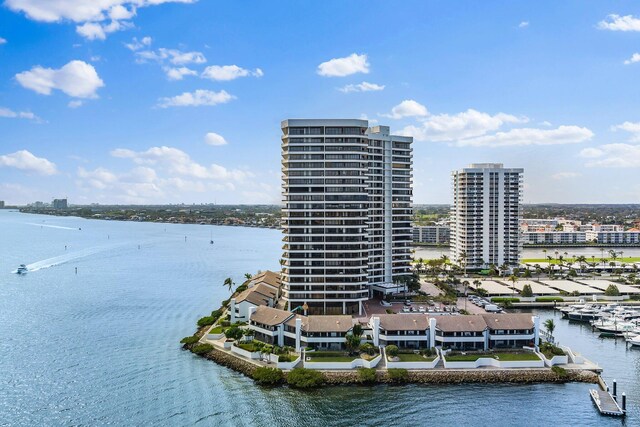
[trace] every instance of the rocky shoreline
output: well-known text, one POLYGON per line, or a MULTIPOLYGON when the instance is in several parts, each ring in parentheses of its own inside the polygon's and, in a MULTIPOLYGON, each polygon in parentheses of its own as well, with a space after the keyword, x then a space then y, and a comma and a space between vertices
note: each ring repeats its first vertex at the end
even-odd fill
MULTIPOLYGON (((563 374, 559 374, 548 368, 538 368, 534 369, 475 369, 471 370, 449 369, 417 370, 408 370, 406 377, 400 380, 391 378, 387 370, 376 370, 375 381, 366 383, 366 385, 384 384, 436 384, 491 383, 527 384, 538 383, 566 383, 570 382, 593 383, 598 383, 598 374, 594 372, 585 370, 566 370, 563 374)), ((213 348, 212 350, 200 356, 240 373, 252 379, 258 365, 232 354, 213 348)), ((338 386, 363 384, 357 370, 346 370, 344 371, 320 371, 324 377, 323 386, 338 386)), ((182 347, 186 350, 190 350, 195 344, 187 344, 182 347)), ((283 371, 285 381, 288 372, 283 371)), ((204 327, 198 334, 204 333, 204 327)))

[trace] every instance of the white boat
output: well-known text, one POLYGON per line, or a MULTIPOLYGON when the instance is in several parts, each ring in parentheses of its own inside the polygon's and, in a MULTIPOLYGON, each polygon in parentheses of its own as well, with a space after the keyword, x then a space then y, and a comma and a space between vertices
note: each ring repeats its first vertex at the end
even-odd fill
POLYGON ((627 338, 626 342, 632 345, 633 346, 639 346, 640 348, 640 335, 637 335, 631 338, 627 338))
POLYGON ((600 316, 597 310, 589 307, 586 307, 581 309, 572 311, 567 314, 567 318, 570 320, 585 322, 590 322, 595 320, 599 318, 600 316))
POLYGON ((28 270, 28 269, 25 264, 21 264, 16 271, 16 274, 22 275, 27 274, 28 270))

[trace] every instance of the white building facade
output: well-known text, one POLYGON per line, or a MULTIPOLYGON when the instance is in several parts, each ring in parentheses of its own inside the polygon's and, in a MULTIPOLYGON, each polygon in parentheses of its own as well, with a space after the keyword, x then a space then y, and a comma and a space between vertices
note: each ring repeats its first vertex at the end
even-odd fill
POLYGON ((284 244, 282 279, 283 297, 291 310, 301 306, 309 314, 362 314, 362 302, 367 301, 373 288, 385 289, 399 277, 409 275, 411 254, 412 176, 411 138, 390 135, 388 127, 369 128, 367 120, 335 119, 293 119, 282 121, 283 222, 284 244))
POLYGON ((485 268, 491 265, 518 266, 522 249, 522 240, 519 226, 522 215, 523 168, 504 168, 502 164, 488 163, 486 164, 473 164, 466 168, 453 172, 453 202, 451 214, 451 258, 454 262, 463 263, 469 268, 474 269, 485 268))

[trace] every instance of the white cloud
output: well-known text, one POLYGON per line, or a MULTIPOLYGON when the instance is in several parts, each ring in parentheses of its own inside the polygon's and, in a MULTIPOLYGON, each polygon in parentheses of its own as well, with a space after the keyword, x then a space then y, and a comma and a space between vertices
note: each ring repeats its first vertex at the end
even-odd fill
POLYGON ((68 63, 59 69, 45 68, 38 66, 33 67, 31 70, 20 73, 15 76, 18 82, 24 87, 45 95, 50 95, 53 89, 58 89, 70 96, 80 98, 97 98, 96 90, 104 86, 104 82, 100 78, 92 65, 79 60, 73 60, 68 63))
POLYGON ((31 112, 16 112, 8 108, 0 107, 0 118, 16 118, 27 119, 31 120, 40 121, 40 118, 31 112))
POLYGON ((205 142, 210 145, 215 146, 219 146, 228 144, 224 137, 218 134, 213 132, 210 132, 205 135, 205 142))
POLYGON ((8 41, 4 38, 0 37, 0 45, 6 44, 7 42, 8 41))
POLYGON ((96 22, 88 22, 76 27, 76 32, 82 36, 89 40, 105 40, 107 35, 107 34, 131 28, 133 27, 133 23, 126 21, 121 21, 113 20, 108 24, 104 24, 96 22))
POLYGON ((33 172, 42 175, 53 175, 57 173, 56 165, 45 158, 36 157, 30 152, 26 150, 21 150, 19 151, 5 155, 0 155, 0 167, 10 167, 29 172, 33 172))
POLYGON ((169 80, 182 80, 186 76, 197 75, 197 71, 184 67, 165 67, 164 70, 169 80))
POLYGON ((193 92, 185 92, 180 95, 172 97, 166 97, 159 100, 158 106, 162 108, 172 107, 195 106, 212 106, 226 103, 234 99, 236 97, 222 90, 218 92, 198 89, 193 92))
POLYGON ((16 12, 23 12, 30 19, 43 22, 59 22, 70 21, 81 24, 77 28, 78 33, 90 39, 104 39, 108 33, 132 27, 132 23, 125 21, 134 17, 138 8, 168 3, 192 3, 197 0, 6 0, 4 5, 16 12), (108 24, 102 24, 108 20, 112 21, 108 24))
POLYGON ((384 90, 385 86, 367 82, 363 81, 362 83, 358 84, 348 84, 343 87, 338 89, 339 90, 346 93, 355 92, 379 91, 384 90))
POLYGON ((362 73, 366 74, 369 73, 369 68, 370 64, 368 63, 366 54, 357 55, 355 52, 347 57, 339 58, 335 58, 320 64, 317 69, 317 73, 322 76, 329 77, 341 77, 351 75, 357 73, 362 73))
POLYGON ((522 146, 535 145, 549 145, 572 144, 584 142, 590 140, 593 136, 593 132, 587 128, 575 126, 560 126, 554 129, 519 128, 510 130, 505 132, 498 132, 494 134, 459 140, 454 145, 461 146, 488 147, 522 146))
POLYGON ((263 72, 259 67, 253 71, 242 68, 236 65, 225 65, 223 66, 213 65, 205 68, 201 75, 202 78, 205 78, 218 81, 227 81, 242 77, 251 76, 259 77, 263 76, 263 72))
POLYGON ((631 133, 631 138, 628 140, 631 142, 640 142, 640 122, 631 122, 627 121, 618 125, 612 126, 612 131, 622 130, 631 133))
POLYGON ((527 21, 523 21, 517 26, 520 28, 525 28, 529 26, 529 22, 527 21))
POLYGON ((68 107, 73 109, 78 108, 83 105, 84 102, 81 100, 72 100, 68 103, 68 107))
POLYGON ((414 100, 403 100, 401 103, 393 107, 390 114, 380 114, 385 117, 396 119, 407 117, 420 117, 427 116, 429 113, 426 107, 419 103, 414 100))
POLYGON ((634 168, 640 168, 640 146, 628 144, 617 143, 615 144, 608 144, 595 148, 588 148, 581 151, 580 156, 584 158, 591 159, 585 165, 589 167, 634 168))
POLYGON ((559 172, 552 175, 551 178, 555 180, 560 180, 576 178, 581 176, 581 174, 576 172, 559 172))
POLYGON ((132 40, 131 43, 126 43, 125 46, 132 51, 134 51, 150 46, 152 42, 152 38, 148 36, 144 37, 139 41, 135 36, 132 40))
POLYGON ((640 31, 640 19, 636 18, 631 15, 622 16, 615 14, 610 14, 606 19, 599 22, 597 27, 600 29, 614 31, 640 31))
POLYGON ((631 57, 630 59, 624 61, 624 64, 627 65, 640 62, 640 53, 634 53, 631 57))
POLYGON ((179 149, 165 146, 153 147, 145 151, 137 152, 127 149, 117 149, 112 151, 111 156, 119 158, 127 158, 140 165, 156 165, 167 170, 170 174, 200 179, 224 180, 235 181, 241 181, 253 175, 249 172, 238 169, 228 169, 223 166, 214 163, 208 166, 205 166, 193 161, 187 153, 179 149))
POLYGON ((186 52, 175 49, 160 48, 155 51, 146 50, 144 51, 137 51, 136 54, 139 62, 144 62, 148 60, 152 60, 161 63, 168 61, 174 65, 201 64, 206 62, 206 57, 200 52, 194 51, 186 52))
POLYGON ((481 136, 493 131, 497 130, 506 124, 511 124, 524 123, 529 120, 525 117, 518 117, 503 113, 498 113, 494 115, 477 111, 472 109, 453 115, 445 114, 433 115, 421 120, 421 124, 417 126, 411 125, 404 128, 400 133, 412 136, 418 141, 451 141, 481 136))

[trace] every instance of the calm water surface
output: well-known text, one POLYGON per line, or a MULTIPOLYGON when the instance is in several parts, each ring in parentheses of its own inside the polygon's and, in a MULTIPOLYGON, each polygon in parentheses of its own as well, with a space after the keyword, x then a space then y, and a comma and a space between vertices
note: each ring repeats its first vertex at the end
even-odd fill
MULTIPOLYGON (((640 425, 640 386, 638 382, 640 351, 627 350, 622 341, 601 340, 587 328, 560 320, 556 334, 562 343, 571 345, 605 368, 606 379, 618 378, 621 390, 629 394, 630 413, 625 422, 599 417, 588 397, 589 385, 496 385, 339 387, 301 393, 287 388, 265 389, 254 386, 250 379, 180 350, 179 339, 194 332, 194 322, 229 296, 222 283, 229 275, 239 283, 246 272, 278 267, 281 248, 280 231, 247 228, 98 221, 30 215, 0 210, 0 426, 152 425, 163 426, 289 426, 422 425, 434 423, 451 426, 466 425, 525 426, 562 425, 640 425), (21 262, 33 269, 24 278, 11 273, 21 262), (211 230, 216 244, 209 244, 211 230)), ((543 317, 555 316, 552 312, 542 312, 543 317)))

